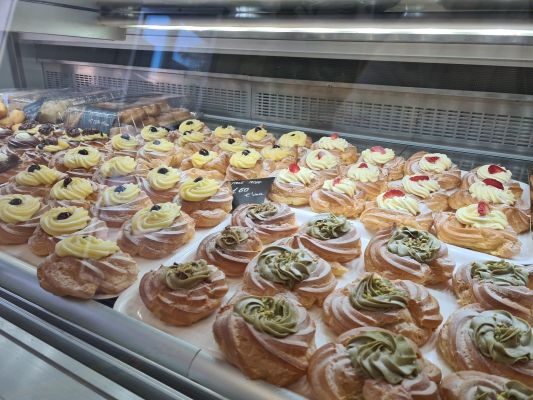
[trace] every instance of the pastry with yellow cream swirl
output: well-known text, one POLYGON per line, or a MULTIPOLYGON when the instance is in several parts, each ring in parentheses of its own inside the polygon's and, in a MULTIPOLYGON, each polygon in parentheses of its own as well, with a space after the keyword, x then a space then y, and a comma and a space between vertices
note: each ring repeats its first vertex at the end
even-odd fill
POLYGON ((387 178, 390 180, 400 180, 404 175, 405 158, 397 156, 393 150, 389 148, 385 148, 381 146, 375 146, 364 150, 361 155, 359 162, 366 162, 364 163, 375 165, 383 169, 386 173, 387 178))
POLYGON ((233 195, 231 189, 228 184, 213 179, 198 177, 194 179, 188 179, 179 186, 179 195, 173 200, 181 205, 183 210, 191 216, 196 222, 196 227, 203 228, 212 227, 217 225, 224 220, 232 208, 233 195))
POLYGON ((291 131, 280 136, 276 143, 282 147, 286 147, 293 148, 291 147, 304 148, 310 148, 312 145, 312 141, 311 137, 304 132, 300 131, 291 131))
POLYGON ((309 308, 316 304, 320 306, 328 295, 334 290, 336 283, 330 264, 305 248, 294 249, 288 246, 274 244, 264 248, 248 265, 243 276, 243 290, 248 293, 264 296, 272 296, 278 293, 292 292, 304 307, 309 308))
POLYGON ((310 198, 310 205, 313 211, 318 212, 328 212, 332 209, 338 215, 342 215, 349 218, 357 218, 365 208, 364 196, 356 189, 356 182, 348 178, 342 178, 338 177, 326 180, 321 188, 313 192, 310 198))
POLYGON ((431 178, 427 175, 407 175, 403 177, 401 181, 391 182, 388 184, 388 188, 393 189, 399 189, 410 195, 415 197, 421 204, 423 204, 432 211, 445 211, 449 209, 448 201, 449 197, 445 190, 441 188, 437 180, 431 178))
POLYGON ((249 147, 255 149, 259 151, 264 148, 268 146, 272 146, 275 142, 275 138, 272 133, 268 132, 267 129, 262 126, 259 126, 249 129, 245 135, 245 139, 248 143, 249 147))
POLYGON ((68 141, 70 145, 74 147, 82 144, 89 145, 96 148, 103 148, 109 139, 108 134, 103 132, 98 129, 90 129, 70 128, 65 131, 65 134, 62 138, 67 141, 68 141))
POLYGON ((140 297, 144 305, 162 321, 175 326, 189 326, 213 313, 221 304, 223 298, 228 290, 224 273, 215 266, 201 259, 179 263, 175 263, 169 266, 163 266, 144 275, 139 286, 140 297))
POLYGON ((4 152, 2 148, 0 148, 0 184, 6 183, 26 166, 21 158, 15 154, 11 154, 9 155, 4 152))
POLYGON ((67 296, 84 299, 89 299, 97 295, 117 295, 135 282, 138 274, 138 265, 129 254, 123 253, 114 241, 103 240, 94 236, 83 236, 75 235, 66 237, 56 244, 54 253, 48 256, 39 266, 37 270, 37 277, 42 288, 58 296, 67 296))
POLYGON ((185 158, 193 154, 200 151, 202 149, 211 149, 212 145, 207 139, 207 137, 204 133, 197 131, 187 131, 182 133, 176 142, 179 147, 179 152, 183 153, 185 158))
POLYGON ((478 303, 485 309, 495 309, 507 311, 518 317, 526 320, 530 323, 533 322, 533 279, 529 278, 533 276, 533 266, 522 266, 506 260, 491 261, 492 260, 477 261, 461 265, 455 269, 453 276, 453 288, 460 305, 478 303))
POLYGON ((220 140, 218 144, 214 146, 213 150, 219 153, 227 153, 231 154, 242 151, 248 148, 248 143, 243 140, 242 138, 238 137, 231 137, 231 138, 220 140))
POLYGON ((170 130, 163 126, 147 125, 142 128, 140 133, 142 138, 143 139, 148 142, 152 141, 157 139, 168 138, 170 130))
POLYGON ((129 156, 135 158, 143 142, 139 137, 129 133, 121 133, 113 136, 110 141, 106 144, 105 148, 108 153, 117 156, 129 156))
POLYGON ((338 158, 329 151, 320 149, 318 150, 307 150, 300 160, 300 166, 311 169, 311 170, 324 179, 333 179, 340 175, 341 166, 338 158))
POLYGON ((314 150, 319 149, 326 150, 330 152, 339 159, 342 165, 349 165, 355 163, 357 159, 358 155, 357 148, 346 140, 347 139, 342 138, 337 134, 333 134, 330 136, 326 136, 322 137, 310 147, 314 150))
POLYGON ((200 243, 195 258, 204 259, 209 263, 215 265, 223 271, 227 276, 234 277, 242 276, 247 265, 262 249, 262 242, 252 229, 236 226, 228 226, 223 230, 206 236, 200 243))
POLYGON ((231 138, 237 138, 242 139, 242 132, 238 129, 231 125, 223 124, 214 129, 211 135, 209 136, 208 141, 213 145, 217 144, 224 140, 231 138))
POLYGON ((110 186, 132 183, 137 183, 139 180, 139 176, 145 173, 144 169, 146 166, 136 161, 135 158, 128 156, 115 156, 105 161, 94 174, 94 180, 98 183, 103 185, 110 186))
POLYGON ((179 192, 179 183, 183 173, 178 169, 162 164, 152 169, 151 169, 145 177, 141 177, 140 184, 143 191, 149 196, 153 203, 158 203, 169 202, 173 200, 179 192))
POLYGON ((18 194, 10 194, 6 195, 0 195, 0 243, 5 245, 14 244, 25 244, 39 224, 39 220, 42 214, 46 212, 49 208, 48 206, 43 204, 41 199, 30 195, 18 194))
POLYGON ((182 134, 186 132, 200 132, 204 134, 208 134, 211 132, 205 123, 197 119, 189 119, 184 121, 179 125, 179 126, 178 130, 180 134, 182 134))
POLYGON ((301 167, 296 164, 292 164, 286 169, 282 169, 276 173, 269 195, 269 199, 276 202, 297 206, 309 204, 309 200, 312 193, 320 188, 323 182, 323 178, 310 169, 305 167, 301 167))
POLYGON ((378 166, 364 162, 359 162, 343 168, 343 175, 348 178, 356 182, 356 188, 358 192, 360 192, 363 199, 371 201, 375 200, 378 195, 386 190, 387 186, 387 172, 378 166))
POLYGON ((239 180, 245 180, 261 178, 265 177, 267 174, 263 167, 263 160, 261 154, 256 150, 250 148, 233 154, 230 158, 226 173, 225 179, 228 181, 239 180))
POLYGON ((50 161, 50 166, 59 170, 59 171, 66 172, 72 177, 85 178, 91 178, 103 160, 102 155, 99 150, 90 146, 83 145, 66 151, 56 153, 50 161))
POLYGON ((54 137, 46 138, 33 149, 33 150, 25 152, 25 156, 29 159, 34 163, 39 164, 49 165, 50 162, 55 154, 65 150, 69 149, 70 146, 67 141, 54 137))
POLYGON ((42 214, 40 218, 39 225, 29 239, 28 244, 31 251, 38 256, 47 256, 54 252, 56 243, 72 235, 85 236, 94 236, 102 239, 106 239, 108 234, 108 229, 105 223, 97 218, 90 216, 88 210, 78 207, 70 206, 72 207, 55 207, 42 214))
POLYGON ((421 151, 414 154, 406 161, 404 169, 405 175, 424 175, 428 176, 432 179, 437 181, 440 187, 445 190, 455 189, 461 185, 461 172, 458 166, 452 162, 447 155, 440 153, 430 153, 423 151, 421 151))
POLYGON ((382 327, 394 333, 403 335, 411 340, 419 346, 423 346, 440 325, 443 320, 438 302, 425 287, 407 280, 395 280, 391 281, 374 273, 367 273, 343 288, 336 290, 326 298, 323 308, 323 318, 327 325, 337 334, 341 334, 351 329, 363 327, 382 327))
POLYGON ((493 374, 506 378, 519 381, 526 385, 533 386, 533 336, 530 325, 524 320, 502 310, 484 310, 478 303, 464 307, 454 312, 448 319, 440 332, 437 344, 440 355, 455 371, 474 370, 493 374))
POLYGON ((393 227, 379 232, 370 240, 365 250, 364 259, 365 269, 370 272, 375 272, 388 279, 398 279, 407 280, 424 285, 447 284, 456 265, 448 255, 448 247, 429 232, 414 229, 407 227, 393 227))
POLYGON ((147 163, 147 167, 151 169, 163 164, 175 167, 178 167, 183 158, 183 154, 178 153, 176 146, 168 140, 163 138, 164 139, 157 139, 153 141, 145 143, 138 152, 138 157, 146 163, 147 163))
POLYGON ((486 164, 481 166, 480 166, 473 169, 464 175, 461 181, 460 189, 469 189, 471 185, 478 181, 482 181, 486 179, 492 179, 499 182, 514 194, 515 199, 520 199, 522 196, 523 190, 518 181, 512 179, 512 172, 505 167, 499 164, 486 164))
POLYGON ((381 399, 414 400, 439 400, 438 385, 441 379, 441 370, 423 357, 416 344, 404 336, 387 330, 375 327, 362 327, 350 330, 339 336, 335 343, 328 343, 317 349, 310 361, 307 377, 315 399, 324 400, 342 400, 346 399, 375 400, 381 399))
POLYGON ((181 169, 184 171, 190 171, 185 174, 191 176, 205 176, 206 171, 210 171, 209 177, 213 179, 224 180, 230 157, 228 153, 219 153, 202 147, 201 149, 183 160, 181 164, 181 169))
POLYGON ((25 170, 21 171, 12 178, 10 182, 0 185, 0 194, 28 194, 37 197, 44 197, 47 195, 54 183, 63 178, 67 175, 51 168, 44 165, 34 164, 30 164, 25 170))
POLYGON ((146 207, 137 212, 132 218, 123 224, 119 232, 117 242, 121 249, 127 253, 149 259, 158 259, 169 256, 192 239, 195 232, 195 223, 193 219, 183 211, 178 204, 170 203, 161 203, 146 207))
POLYGON ((308 367, 308 362, 315 349, 314 339, 315 333, 315 325, 306 310, 295 300, 290 296, 280 294, 273 296, 251 296, 245 293, 239 293, 227 304, 221 308, 213 325, 214 337, 227 361, 238 368, 251 379, 261 379, 278 386, 286 386, 296 381, 304 375, 308 367))
POLYGON ((54 184, 47 197, 47 203, 52 207, 56 207, 60 206, 65 207, 72 206, 76 206, 89 209, 92 203, 97 199, 100 186, 88 179, 73 177, 67 177, 54 184))
POLYGON ((142 191, 139 185, 134 183, 127 183, 119 185, 107 187, 101 191, 99 196, 92 208, 92 214, 106 223, 109 227, 121 227, 124 222, 130 219, 139 211, 144 208, 150 207, 154 204, 144 191, 142 191))
POLYGON ((284 169, 289 167, 289 165, 297 163, 298 153, 297 148, 282 147, 276 144, 265 147, 261 149, 261 155, 263 158, 263 165, 265 170, 269 173, 279 170, 284 169))

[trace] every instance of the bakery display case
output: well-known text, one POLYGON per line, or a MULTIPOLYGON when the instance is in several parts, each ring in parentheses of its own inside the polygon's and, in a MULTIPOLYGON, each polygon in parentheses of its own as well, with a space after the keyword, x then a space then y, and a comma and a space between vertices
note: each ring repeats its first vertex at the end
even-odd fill
POLYGON ((2 374, 0 398, 65 398, 75 393, 87 398, 228 399, 307 399, 384 398, 434 399, 529 398, 533 393, 532 291, 533 245, 531 218, 533 160, 533 34, 530 1, 310 0, 143 0, 62 1, 8 0, 0 24, 0 253, 0 325, 7 358, 18 359, 9 374, 2 374), (23 363, 31 385, 23 387, 11 380, 23 363))

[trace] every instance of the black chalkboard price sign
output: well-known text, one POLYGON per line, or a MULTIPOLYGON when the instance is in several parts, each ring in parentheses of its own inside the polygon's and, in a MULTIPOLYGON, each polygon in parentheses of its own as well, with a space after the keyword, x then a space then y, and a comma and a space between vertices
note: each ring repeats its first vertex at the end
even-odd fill
POLYGON ((233 208, 235 208, 241 204, 258 203, 263 203, 266 199, 270 191, 274 178, 272 177, 267 177, 269 178, 235 181, 231 181, 231 183, 233 194, 233 208))

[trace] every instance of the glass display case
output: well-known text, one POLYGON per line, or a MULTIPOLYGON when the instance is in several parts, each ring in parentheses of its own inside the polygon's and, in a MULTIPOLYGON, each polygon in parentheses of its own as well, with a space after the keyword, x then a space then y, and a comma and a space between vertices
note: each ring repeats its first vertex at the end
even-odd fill
POLYGON ((226 399, 377 399, 398 393, 398 398, 475 399, 518 392, 527 397, 533 393, 533 355, 523 349, 531 346, 531 311, 533 252, 531 213, 533 174, 533 30, 530 1, 380 0, 196 0, 6 1, 0 34, 0 315, 6 353, 28 363, 29 380, 42 383, 29 389, 13 382, 14 374, 3 375, 0 398, 63 398, 76 393, 88 398, 226 399), (503 325, 521 337, 513 342, 499 335, 503 325), (504 357, 486 343, 488 335, 503 351, 504 357))

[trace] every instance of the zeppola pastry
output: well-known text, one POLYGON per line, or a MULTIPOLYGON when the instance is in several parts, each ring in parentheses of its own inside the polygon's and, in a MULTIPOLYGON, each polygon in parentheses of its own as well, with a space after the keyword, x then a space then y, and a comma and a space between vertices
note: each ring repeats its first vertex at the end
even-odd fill
POLYGON ((300 166, 303 167, 308 168, 324 179, 332 179, 340 175, 340 166, 339 159, 327 150, 308 150, 301 159, 300 166))
POLYGON ((328 151, 338 158, 343 165, 348 165, 352 164, 356 162, 358 156, 357 149, 354 145, 350 144, 346 139, 340 138, 338 134, 334 134, 330 136, 325 136, 321 138, 310 147, 315 150, 320 149, 326 150, 328 151))
POLYGON ((448 256, 447 246, 430 233, 407 227, 394 227, 378 232, 370 241, 365 250, 364 258, 366 271, 375 272, 388 279, 396 279, 409 280, 422 285, 433 285, 441 283, 447 283, 452 274, 455 264, 448 256))
POLYGON ((230 155, 234 153, 242 151, 248 148, 248 144, 240 137, 229 137, 231 138, 221 140, 218 144, 214 146, 213 150, 219 153, 227 153, 230 155))
POLYGON ((164 164, 162 164, 149 171, 146 177, 141 177, 141 189, 149 196, 153 203, 158 203, 171 202, 179 192, 179 188, 178 184, 181 178, 181 172, 177 169, 164 164))
POLYGON ((380 167, 385 171, 389 180, 396 180, 401 179, 404 175, 404 169, 405 161, 403 157, 397 156, 393 150, 389 148, 385 148, 381 146, 374 146, 369 149, 364 150, 361 154, 360 161, 380 167))
POLYGON ((215 339, 229 363, 233 364, 251 379, 262 379, 272 384, 280 386, 286 386, 304 376, 307 370, 309 360, 315 348, 314 338, 315 334, 315 325, 305 309, 291 297, 278 294, 272 297, 264 296, 251 296, 244 293, 235 296, 230 302, 221 308, 213 325, 213 331, 215 339))
POLYGON ((173 203, 162 203, 141 209, 130 220, 126 221, 121 227, 117 241, 118 246, 127 253, 149 259, 159 259, 170 255, 193 238, 195 232, 194 227, 194 220, 181 210, 177 204, 173 203))
POLYGON ((417 200, 428 208, 433 211, 445 211, 449 209, 448 198, 448 194, 440 186, 437 180, 431 178, 427 175, 407 175, 402 178, 401 182, 393 182, 388 184, 390 189, 398 188, 410 195, 416 197, 417 200))
POLYGON ((249 147, 258 150, 258 151, 268 146, 272 146, 275 142, 275 138, 272 133, 268 132, 263 126, 258 126, 247 131, 245 135, 245 139, 247 142, 249 147))
POLYGON ((382 327, 394 333, 403 335, 419 346, 424 345, 442 322, 442 318, 438 302, 428 291, 425 287, 407 280, 398 280, 390 281, 374 273, 367 273, 345 287, 336 290, 326 298, 323 307, 323 318, 326 323, 337 335, 354 328, 367 327, 382 327))
POLYGON ((204 259, 181 263, 176 263, 167 267, 163 266, 144 275, 139 286, 140 297, 145 306, 162 321, 175 326, 188 326, 212 314, 220 305, 224 296, 228 290, 224 273, 219 270, 216 266, 208 264, 204 259))
POLYGON ((14 154, 20 156, 24 155, 27 151, 31 151, 42 141, 38 138, 25 131, 16 132, 8 138, 5 146, 4 147, 5 151, 2 151, 9 155, 14 154))
POLYGON ((459 208, 455 213, 449 213, 445 212, 435 214, 433 228, 440 239, 447 243, 459 246, 505 258, 511 258, 519 254, 521 249, 521 244, 515 232, 510 226, 504 213, 483 202, 478 203, 459 208))
POLYGON ((301 167, 296 164, 292 164, 286 169, 282 169, 276 173, 269 195, 269 199, 273 201, 296 206, 309 204, 309 199, 312 193, 322 185, 323 179, 309 168, 301 167))
POLYGON ((47 211, 49 207, 43 204, 41 199, 30 195, 10 194, 0 196, 0 243, 4 245, 13 244, 25 244, 33 233, 35 229, 39 224, 39 220, 42 214, 47 211))
POLYGON ((494 374, 503 377, 519 381, 529 386, 533 385, 533 337, 530 325, 524 320, 502 310, 483 310, 479 305, 473 304, 462 308, 454 312, 448 319, 440 332, 437 344, 440 355, 455 371, 472 370, 494 374))
POLYGON ((8 155, 0 150, 0 184, 4 184, 17 174, 24 166, 23 162, 21 158, 15 154, 8 155))
POLYGON ((290 147, 288 148, 297 147, 301 147, 310 148, 312 145, 312 139, 305 133, 301 131, 291 131, 280 136, 276 143, 282 147, 290 147))
POLYGON ((316 303, 320 306, 329 293, 335 288, 336 282, 329 263, 305 249, 293 249, 287 246, 271 245, 262 250, 248 265, 245 272, 243 282, 243 290, 248 293, 263 296, 270 296, 280 293, 293 292, 304 307, 309 308, 316 303))
POLYGON ((141 141, 138 137, 128 133, 122 133, 114 136, 111 139, 106 145, 105 148, 107 152, 116 156, 125 156, 136 157, 139 150, 142 145, 141 141))
POLYGON ((198 152, 202 149, 210 149, 211 145, 207 140, 206 135, 199 131, 187 131, 182 133, 177 140, 177 144, 179 145, 179 153, 182 153, 184 157, 190 156, 194 153, 198 152))
POLYGON ((72 147, 78 146, 83 143, 84 144, 89 144, 94 147, 99 148, 103 148, 109 139, 108 135, 98 129, 90 129, 70 128, 65 131, 65 134, 62 138, 67 141, 72 147))
POLYGON ((231 138, 238 138, 242 139, 242 132, 233 126, 231 125, 226 124, 219 126, 214 130, 209 138, 209 140, 213 145, 217 144, 223 140, 231 138))
POLYGON ((85 178, 92 178, 93 175, 102 161, 102 155, 99 150, 90 146, 83 145, 63 152, 56 153, 52 158, 50 162, 50 166, 59 170, 59 171, 66 172, 72 177, 85 178))
POLYGON ((89 299, 98 294, 107 295, 117 295, 136 281, 138 273, 138 266, 130 255, 122 252, 115 242, 103 240, 92 236, 74 236, 67 237, 56 244, 54 253, 47 257, 39 266, 37 270, 37 277, 42 288, 58 296, 68 296, 85 299, 89 299))
POLYGON ((49 165, 52 159, 55 154, 65 150, 69 149, 70 145, 65 141, 61 139, 55 137, 51 137, 45 139, 40 143, 31 151, 27 151, 25 154, 27 158, 31 160, 31 162, 39 164, 49 165))
POLYGON ((505 260, 493 261, 478 261, 458 266, 453 273, 453 288, 460 305, 477 303, 485 309, 491 309, 504 310, 533 323, 533 279, 530 284, 530 277, 533 273, 533 266, 520 266, 505 260))
POLYGON ((271 146, 267 146, 261 149, 261 155, 263 158, 263 165, 265 170, 269 173, 282 169, 290 167, 289 165, 297 163, 298 152, 296 148, 282 147, 276 144, 271 146))
POLYGON ((367 230, 374 233, 380 230, 388 228, 394 225, 403 226, 409 226, 417 229, 428 230, 432 226, 433 218, 431 211, 429 209, 425 210, 421 207, 420 203, 412 196, 399 189, 391 189, 379 195, 378 195, 375 202, 367 202, 365 209, 360 216, 361 221, 367 230))
POLYGON ((290 207, 285 204, 273 202, 268 202, 261 204, 242 204, 233 210, 232 215, 232 225, 246 227, 253 230, 264 244, 268 244, 280 239, 294 235, 299 230, 294 212, 290 207))
POLYGON ((207 135, 211 133, 210 129, 209 129, 205 123, 197 119, 189 119, 184 121, 179 125, 178 131, 181 135, 182 134, 186 132, 200 132, 207 135))
POLYGON ((84 208, 89 209, 91 204, 98 198, 99 186, 94 182, 88 179, 73 177, 75 178, 67 177, 54 184, 51 189, 46 200, 51 207, 64 206, 62 207, 77 206, 84 208))
POLYGON ((209 177, 215 179, 224 180, 230 157, 228 153, 219 153, 203 148, 183 160, 180 167, 184 171, 194 169, 194 171, 190 171, 186 174, 190 176, 195 175, 202 176, 206 171, 210 172, 209 177))
POLYGON ((515 199, 521 199, 523 190, 520 185, 519 182, 512 179, 512 172, 503 166, 498 164, 485 164, 472 170, 464 175, 461 182, 461 189, 469 189, 472 184, 478 181, 482 181, 486 179, 492 179, 498 181, 507 187, 514 195, 515 199))
POLYGON ((137 183, 139 180, 139 176, 142 172, 142 166, 133 158, 129 156, 118 156, 110 158, 99 167, 94 176, 94 180, 100 184, 108 186, 121 185, 129 183, 137 183))
POLYGON ((166 139, 157 139, 150 142, 146 142, 141 148, 138 153, 138 157, 146 162, 148 168, 153 168, 162 164, 173 166, 178 166, 181 160, 177 161, 177 150, 174 144, 166 139))
POLYGON ((446 154, 438 153, 428 153, 424 151, 421 151, 414 154, 406 161, 404 170, 406 175, 426 175, 438 182, 440 187, 445 190, 455 189, 461 185, 461 172, 458 166, 452 162, 446 154))
POLYGON ((28 194, 37 197, 45 197, 48 193, 55 182, 66 177, 66 175, 56 170, 43 165, 31 164, 26 169, 19 172, 12 178, 10 182, 0 185, 0 194, 28 194))
POLYGON ((148 142, 158 139, 162 139, 163 138, 167 139, 169 135, 170 130, 166 127, 162 126, 149 125, 145 125, 141 130, 140 134, 143 139, 148 142))
POLYGON ((328 343, 317 349, 310 360, 307 377, 315 398, 322 400, 335 400, 354 399, 369 400, 386 399, 439 400, 438 386, 441 376, 440 369, 424 358, 416 345, 404 336, 383 329, 371 327, 363 327, 350 330, 338 337, 336 343, 328 343))
POLYGON ((233 154, 230 159, 225 178, 227 181, 240 180, 247 180, 261 178, 265 177, 267 174, 263 167, 263 161, 259 152, 253 149, 247 149, 233 154))
POLYGON ((235 226, 227 226, 224 230, 208 235, 200 242, 196 255, 197 259, 204 259, 210 264, 215 265, 223 271, 226 275, 231 277, 242 276, 247 265, 262 249, 262 244, 260 239, 251 228, 235 226))
POLYGON ((380 168, 372 164, 369 164, 365 162, 359 162, 357 163, 345 168, 344 173, 346 177, 356 182, 356 189, 362 195, 364 199, 372 201, 375 200, 378 195, 386 190, 387 186, 387 172, 380 168))
POLYGON ((310 199, 310 205, 313 211, 318 212, 328 212, 332 209, 338 215, 343 215, 349 218, 357 218, 365 208, 365 202, 362 194, 358 193, 356 187, 356 182, 348 178, 343 178, 337 177, 337 178, 325 180, 321 188, 312 193, 310 199))

